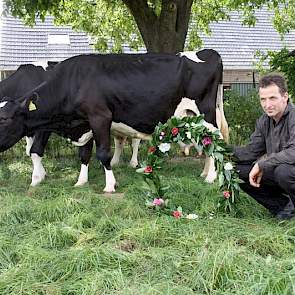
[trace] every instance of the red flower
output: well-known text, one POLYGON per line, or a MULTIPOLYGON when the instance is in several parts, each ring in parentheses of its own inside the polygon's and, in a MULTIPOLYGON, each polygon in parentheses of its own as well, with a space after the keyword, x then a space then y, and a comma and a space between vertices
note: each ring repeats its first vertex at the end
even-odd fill
POLYGON ((150 153, 154 153, 156 151, 156 147, 152 146, 148 148, 148 152, 150 153))
POLYGON ((212 140, 211 137, 207 136, 202 139, 202 144, 205 146, 212 144, 212 140))
POLYGON ((182 216, 182 212, 177 210, 173 211, 172 215, 176 218, 178 219, 182 216))
POLYGON ((172 135, 175 136, 179 133, 179 129, 177 127, 173 127, 171 131, 172 135))
POLYGON ((224 191, 223 194, 224 198, 226 199, 230 198, 231 194, 230 191, 224 191))
POLYGON ((146 168, 145 166, 144 173, 152 173, 153 169, 152 166, 147 166, 146 168))

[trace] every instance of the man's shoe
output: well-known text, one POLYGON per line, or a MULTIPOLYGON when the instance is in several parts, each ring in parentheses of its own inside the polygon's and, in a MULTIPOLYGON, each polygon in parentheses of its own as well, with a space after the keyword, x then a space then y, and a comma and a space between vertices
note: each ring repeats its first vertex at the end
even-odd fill
POLYGON ((293 208, 292 210, 288 209, 286 209, 279 211, 275 216, 277 219, 282 220, 287 220, 295 217, 295 211, 293 208))
POLYGON ((288 199, 289 200, 285 207, 284 208, 285 211, 286 209, 289 210, 294 210, 295 209, 294 204, 290 198, 289 195, 285 194, 285 195, 288 199))
POLYGON ((295 211, 294 204, 290 198, 289 195, 285 194, 285 195, 288 199, 288 202, 282 210, 278 211, 275 215, 276 218, 282 220, 287 220, 292 218, 295 217, 295 211))

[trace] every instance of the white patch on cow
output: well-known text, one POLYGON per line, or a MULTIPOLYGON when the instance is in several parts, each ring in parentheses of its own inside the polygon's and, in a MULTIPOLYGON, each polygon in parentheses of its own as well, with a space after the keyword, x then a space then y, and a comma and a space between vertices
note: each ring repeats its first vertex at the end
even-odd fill
MULTIPOLYGON (((198 115, 200 114, 196 104, 195 101, 188 98, 184 97, 178 105, 174 113, 174 116, 179 118, 183 118, 188 116, 188 111, 192 112, 196 115, 198 115)), ((190 148, 194 145, 192 144, 186 144, 181 141, 177 142, 180 146, 181 150, 184 154, 185 156, 189 156, 190 150, 190 148)))
POLYGON ((111 130, 114 135, 131 137, 132 138, 137 138, 145 140, 151 140, 152 138, 153 137, 149 134, 142 133, 123 123, 119 123, 113 122, 112 121, 111 130))
POLYGON ((92 130, 91 130, 86 133, 85 133, 79 138, 77 142, 75 141, 71 141, 72 144, 76 146, 84 146, 93 136, 92 130))
POLYGON ((107 193, 111 193, 116 191, 115 190, 116 181, 112 170, 108 170, 104 167, 105 172, 106 184, 106 185, 103 191, 107 193))
POLYGON ((41 162, 42 161, 42 157, 41 157, 35 153, 33 153, 32 152, 31 157, 33 164, 33 169, 31 186, 35 186, 39 184, 45 178, 46 174, 45 170, 41 162))
POLYGON ((30 150, 32 146, 34 141, 34 137, 26 137, 26 155, 29 156, 30 156, 30 150))
POLYGON ((194 100, 184 97, 178 105, 174 113, 174 117, 175 116, 179 118, 183 118, 187 116, 187 111, 189 111, 193 112, 197 115, 201 114, 200 113, 196 104, 194 100))
POLYGON ((206 62, 202 60, 198 58, 198 57, 195 51, 187 51, 185 52, 180 52, 179 54, 182 58, 182 56, 186 56, 189 59, 193 61, 199 63, 204 62, 206 62))
POLYGON ((78 180, 74 186, 77 187, 77 186, 81 186, 87 183, 88 181, 88 169, 89 165, 81 164, 81 168, 78 180))
POLYGON ((9 101, 5 101, 0 103, 0 108, 3 108, 8 102, 9 101))

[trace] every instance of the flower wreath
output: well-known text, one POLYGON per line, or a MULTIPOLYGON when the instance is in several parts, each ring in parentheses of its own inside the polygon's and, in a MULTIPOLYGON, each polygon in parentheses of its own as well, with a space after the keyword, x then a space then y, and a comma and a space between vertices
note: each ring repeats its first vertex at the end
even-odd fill
POLYGON ((164 157, 168 155, 172 143, 176 143, 181 141, 185 143, 193 143, 196 150, 200 153, 204 152, 208 156, 213 157, 218 175, 219 187, 222 192, 219 197, 217 206, 227 211, 231 211, 232 207, 239 195, 240 190, 239 185, 240 181, 237 174, 233 160, 233 154, 227 147, 225 142, 220 137, 220 132, 218 129, 213 132, 208 129, 203 115, 180 118, 174 117, 170 118, 165 124, 159 123, 156 127, 151 140, 146 161, 141 166, 136 172, 142 173, 145 181, 149 186, 153 200, 146 200, 146 205, 157 210, 163 210, 170 215, 172 214, 175 218, 185 217, 189 219, 197 218, 197 214, 184 214, 181 207, 174 207, 168 206, 168 201, 166 194, 168 187, 163 186, 160 179, 159 172, 164 157))

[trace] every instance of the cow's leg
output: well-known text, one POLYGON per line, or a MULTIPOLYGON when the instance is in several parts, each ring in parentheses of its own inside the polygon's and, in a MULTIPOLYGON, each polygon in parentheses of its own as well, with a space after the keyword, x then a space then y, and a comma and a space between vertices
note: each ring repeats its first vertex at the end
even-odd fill
POLYGON ((27 156, 30 156, 30 150, 32 146, 34 141, 34 137, 25 137, 26 139, 26 152, 27 156))
POLYGON ((216 113, 217 125, 220 130, 224 140, 227 143, 229 143, 229 131, 228 124, 225 117, 223 105, 223 85, 221 84, 218 85, 217 99, 216 106, 217 104, 216 113))
POLYGON ((79 157, 81 161, 81 168, 78 180, 75 185, 75 187, 84 185, 85 184, 88 182, 88 170, 89 162, 91 157, 93 145, 93 139, 91 139, 83 146, 79 147, 79 157))
POLYGON ((192 144, 185 144, 184 142, 180 141, 178 141, 178 143, 180 147, 181 151, 185 156, 189 156, 190 152, 190 148, 194 145, 192 144))
POLYGON ((126 137, 114 136, 115 148, 114 154, 112 159, 111 162, 111 166, 117 165, 119 163, 121 154, 123 150, 125 139, 126 141, 126 137))
POLYGON ((207 156, 206 155, 204 167, 202 172, 200 176, 205 178, 206 177, 207 177, 209 169, 209 157, 207 156))
POLYGON ((43 181, 46 175, 46 172, 42 164, 42 157, 41 157, 36 153, 32 153, 31 156, 32 161, 33 165, 33 170, 31 184, 29 185, 34 186, 35 186, 39 184, 39 183, 43 181))
POLYGON ((217 173, 215 169, 215 165, 213 157, 210 157, 206 156, 205 165, 204 171, 206 167, 206 170, 205 181, 209 183, 213 183, 217 177, 217 173))
POLYGON ((132 156, 130 162, 131 167, 136 168, 138 165, 138 151, 140 143, 140 139, 134 138, 132 138, 132 156))
POLYGON ((35 134, 34 139, 30 152, 33 165, 33 170, 32 175, 31 186, 35 186, 39 184, 45 177, 46 176, 46 172, 42 164, 42 158, 44 153, 45 147, 48 141, 50 134, 50 132, 39 132, 35 134))
POLYGON ((103 191, 108 193, 115 192, 115 188, 116 182, 113 172, 111 168, 111 146, 110 142, 111 140, 110 136, 111 118, 110 114, 110 118, 106 117, 106 111, 103 116, 90 116, 89 119, 90 125, 93 132, 96 145, 96 155, 97 159, 101 162, 103 166, 105 171, 106 183, 105 187, 103 191))

